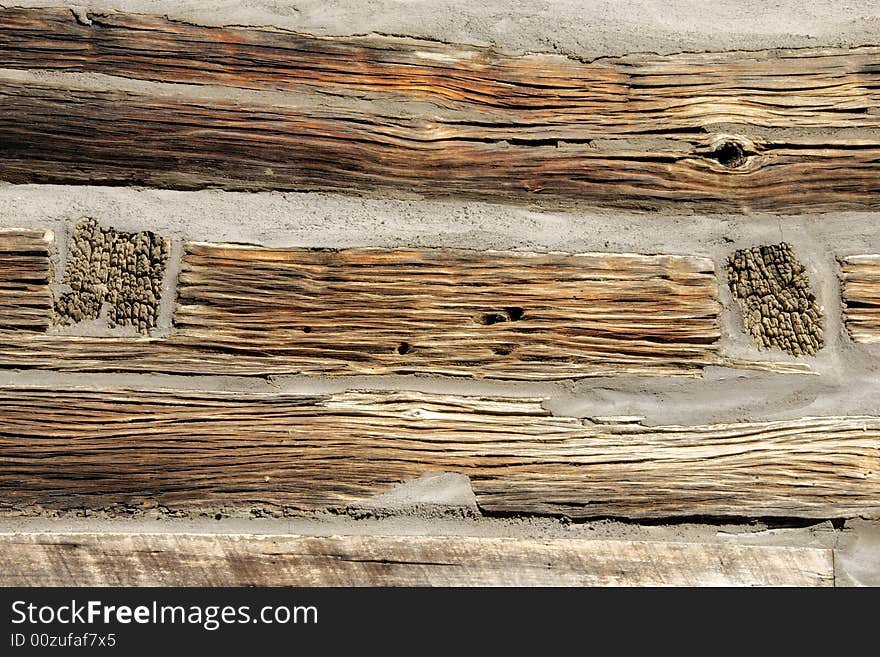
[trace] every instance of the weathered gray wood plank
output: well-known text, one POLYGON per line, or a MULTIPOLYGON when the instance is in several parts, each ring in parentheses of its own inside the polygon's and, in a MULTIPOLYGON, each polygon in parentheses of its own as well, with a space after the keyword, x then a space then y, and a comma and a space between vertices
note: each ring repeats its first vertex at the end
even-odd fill
POLYGON ((565 539, 544 540, 511 538, 352 536, 311 537, 307 536, 249 535, 34 533, 0 534, 0 586, 629 586, 832 586, 834 581, 831 550, 816 548, 565 539))

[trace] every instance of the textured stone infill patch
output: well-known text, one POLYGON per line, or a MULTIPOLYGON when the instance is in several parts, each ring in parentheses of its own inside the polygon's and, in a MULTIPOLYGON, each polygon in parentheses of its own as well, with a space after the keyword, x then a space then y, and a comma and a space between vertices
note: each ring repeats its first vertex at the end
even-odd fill
POLYGON ((804 266, 795 256, 790 245, 785 242, 773 245, 767 245, 738 250, 728 257, 727 264, 728 286, 742 309, 744 328, 760 349, 778 348, 792 355, 815 355, 824 345, 822 322, 823 318, 804 266))
POLYGON ((163 280, 169 254, 169 244, 165 239, 151 232, 124 232, 101 226, 93 219, 87 219, 77 225, 72 238, 63 281, 71 290, 61 294, 55 303, 56 323, 67 325, 98 318, 106 305, 106 317, 109 327, 133 327, 140 333, 146 335, 156 327, 163 280))

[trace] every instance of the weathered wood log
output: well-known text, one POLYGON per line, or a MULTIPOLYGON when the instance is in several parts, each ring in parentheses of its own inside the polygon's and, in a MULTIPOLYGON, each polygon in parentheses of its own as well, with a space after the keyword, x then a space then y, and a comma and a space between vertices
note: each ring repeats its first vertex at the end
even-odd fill
POLYGON ((541 379, 616 373, 697 373, 706 365, 719 362, 717 351, 719 306, 712 261, 699 257, 598 254, 575 255, 427 250, 342 250, 270 249, 188 244, 179 281, 174 343, 179 349, 205 352, 203 362, 248 373, 278 364, 300 372, 330 374, 427 373, 505 378, 541 379))
POLYGON ((0 331, 7 330, 45 332, 52 320, 52 297, 49 285, 51 277, 51 265, 49 256, 50 232, 38 231, 0 231, 0 331))
POLYGON ((643 53, 584 62, 555 54, 507 55, 484 48, 384 36, 322 38, 274 30, 199 26, 157 17, 110 12, 89 12, 90 26, 77 21, 68 9, 0 9, 0 54, 6 67, 91 72, 163 82, 211 84, 250 89, 311 90, 362 97, 363 92, 394 92, 409 98, 437 98, 453 108, 457 102, 502 109, 527 109, 535 119, 551 120, 561 114, 595 120, 595 128, 611 134, 661 134, 665 126, 650 131, 645 123, 671 121, 670 128, 681 130, 698 125, 744 123, 764 127, 858 128, 879 125, 872 106, 880 47, 686 53, 664 56, 643 53), (645 122, 631 122, 623 101, 645 112, 645 122), (684 106, 675 102, 692 96, 684 106))
POLYGON ((140 184, 186 188, 319 190, 433 197, 455 196, 551 206, 602 205, 667 210, 800 211, 878 208, 880 142, 872 134, 880 123, 880 47, 630 56, 582 62, 556 55, 510 56, 479 48, 384 37, 327 39, 267 30, 199 27, 151 17, 96 13, 83 26, 66 10, 0 10, 0 56, 9 68, 49 69, 58 75, 31 75, 5 70, 0 83, 0 111, 0 177, 7 180, 140 184), (155 81, 134 84, 117 77, 71 78, 70 70, 155 81))
POLYGON ((580 586, 834 586, 832 550, 819 548, 565 539, 545 540, 504 538, 447 537, 223 535, 52 533, 0 534, 0 586, 580 586))
POLYGON ((5 366, 261 375, 269 373, 354 374, 422 373, 522 379, 544 379, 617 374, 699 374, 705 366, 722 362, 717 352, 719 304, 712 261, 701 257, 616 254, 547 254, 438 250, 345 250, 275 249, 189 244, 185 248, 172 336, 162 340, 44 337, 37 339, 12 336, 0 350, 0 363, 5 366))
MULTIPOLYGON (((804 363, 733 361, 719 354, 717 285, 711 260, 693 256, 456 251, 440 249, 350 250, 280 249, 186 243, 173 330, 169 337, 149 339, 8 334, 0 344, 0 367, 60 369, 71 371, 131 371, 201 374, 271 375, 278 374, 429 374, 534 380, 621 375, 700 375, 709 364, 783 371, 810 371, 804 363)), ((155 281, 132 281, 132 285, 155 286, 155 281)))
POLYGON ((880 255, 856 255, 841 259, 842 287, 842 296, 844 304, 845 325, 854 342, 880 344, 880 255))
POLYGON ((0 501, 4 506, 131 511, 132 507, 161 505, 175 511, 211 508, 281 510, 344 509, 427 472, 457 472, 469 476, 480 508, 486 512, 563 514, 574 517, 664 518, 701 516, 838 518, 880 513, 880 417, 834 417, 690 426, 646 426, 631 419, 553 417, 537 399, 505 399, 402 392, 354 392, 324 395, 216 393, 166 390, 146 391, 6 388, 0 391, 0 501))

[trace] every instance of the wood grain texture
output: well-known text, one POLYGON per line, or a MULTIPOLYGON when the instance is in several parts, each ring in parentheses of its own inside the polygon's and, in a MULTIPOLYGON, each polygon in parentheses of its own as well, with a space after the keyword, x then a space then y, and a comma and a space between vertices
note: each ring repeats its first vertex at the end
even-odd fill
POLYGON ((834 586, 832 550, 818 548, 565 539, 545 540, 506 538, 444 537, 246 535, 40 533, 0 534, 0 586, 559 586, 834 586))
POLYGON ((699 376, 705 366, 722 363, 717 351, 719 302, 712 260, 701 257, 460 251, 433 249, 369 250, 273 249, 187 243, 178 284, 173 333, 168 338, 151 340, 65 337, 20 338, 0 347, 0 365, 79 370, 124 370, 203 374, 432 374, 536 380, 622 374, 699 376))
POLYGON ((280 367, 313 374, 388 374, 423 373, 527 379, 540 379, 613 374, 697 374, 706 365, 717 363, 718 315, 720 310, 712 261, 703 257, 606 254, 579 255, 428 250, 342 250, 274 249, 188 244, 179 278, 174 341, 176 348, 204 352, 203 363, 247 374, 280 367))
POLYGON ((33 505, 56 509, 128 509, 145 504, 173 509, 228 508, 283 510, 344 509, 428 472, 456 472, 469 476, 480 508, 485 512, 563 514, 573 517, 655 518, 704 516, 833 518, 880 514, 880 417, 831 417, 769 422, 649 427, 631 419, 554 417, 535 399, 505 399, 402 392, 353 392, 325 395, 218 393, 164 390, 147 391, 7 388, 0 391, 0 504, 15 508, 33 505))
POLYGON ((709 210, 786 212, 878 207, 880 47, 659 55, 641 54, 583 62, 556 55, 511 56, 480 48, 386 37, 328 39, 268 30, 199 27, 152 17, 91 13, 92 25, 80 25, 68 10, 0 10, 0 56, 8 68, 51 70, 61 77, 18 78, 5 73, 0 84, 0 105, 0 178, 16 181, 95 182, 197 188, 320 190, 433 197, 461 197, 552 206, 597 205, 664 210, 681 207, 709 210), (85 82, 64 74, 73 71, 149 80, 151 84, 122 91, 118 77, 85 82))
POLYGON ((841 259, 842 293, 845 323, 850 335, 855 342, 874 344, 880 343, 880 255, 857 255, 841 259))
POLYGON ((169 336, 155 338, 15 335, 0 343, 0 367, 37 368, 71 371, 117 371, 260 376, 280 374, 428 374, 535 380, 622 375, 700 375, 707 364, 783 372, 810 372, 810 365, 801 362, 735 360, 718 353, 718 287, 710 259, 692 256, 457 251, 440 249, 351 250, 281 249, 190 243, 185 246, 173 330, 169 336))
POLYGON ((51 277, 51 265, 49 255, 50 234, 45 231, 0 231, 0 336, 7 331, 45 332, 52 320, 52 297, 49 285, 51 277))

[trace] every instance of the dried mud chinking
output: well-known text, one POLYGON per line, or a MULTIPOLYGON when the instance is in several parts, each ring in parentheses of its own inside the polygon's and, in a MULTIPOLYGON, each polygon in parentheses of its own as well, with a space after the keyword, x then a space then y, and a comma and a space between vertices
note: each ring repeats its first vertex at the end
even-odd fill
POLYGON ((108 306, 108 322, 111 327, 132 325, 143 335, 156 327, 162 284, 169 253, 168 241, 151 232, 124 232, 108 227, 102 227, 94 219, 86 219, 76 226, 69 251, 65 275, 62 282, 72 288, 59 296, 55 306, 57 321, 62 324, 70 324, 99 317, 103 304, 108 306))
POLYGON ((789 243, 759 246, 735 251, 727 260, 728 286, 742 308, 744 328, 760 349, 778 348, 792 355, 815 355, 824 344, 821 310, 818 306, 804 265, 796 257, 789 243))

